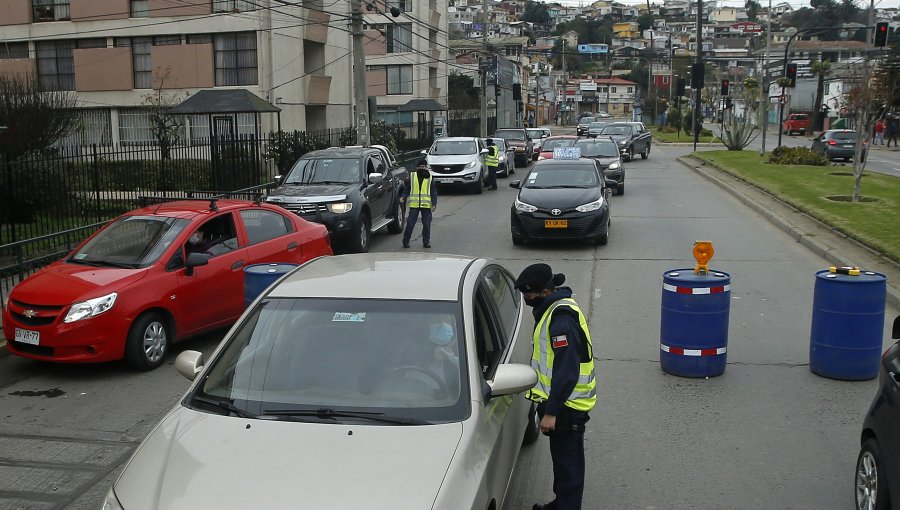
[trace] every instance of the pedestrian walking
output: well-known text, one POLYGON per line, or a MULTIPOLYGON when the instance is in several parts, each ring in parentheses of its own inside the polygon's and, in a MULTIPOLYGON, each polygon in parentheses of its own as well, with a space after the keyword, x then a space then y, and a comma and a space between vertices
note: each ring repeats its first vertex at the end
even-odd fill
POLYGON ((488 152, 485 156, 484 161, 488 171, 488 178, 484 185, 487 188, 491 190, 497 190, 497 170, 499 163, 499 150, 492 139, 488 138, 486 141, 488 152))
POLYGON ((883 118, 879 118, 875 123, 874 132, 874 144, 884 145, 884 139, 885 123, 883 118))
POLYGON ((888 139, 887 142, 887 147, 891 147, 891 142, 893 141, 895 149, 898 146, 897 139, 898 126, 896 118, 890 119, 886 129, 888 139))
POLYGON ((404 248, 410 248, 409 244, 412 233, 420 215, 422 219, 422 236, 424 249, 430 248, 432 213, 436 210, 437 200, 437 193, 426 160, 423 159, 417 163, 416 171, 411 174, 409 187, 404 186, 400 199, 401 203, 406 203, 409 210, 402 241, 404 248))
POLYGON ((592 344, 586 319, 573 297, 572 289, 560 286, 565 282, 565 275, 553 273, 550 265, 539 263, 526 267, 516 280, 516 288, 523 293, 525 303, 531 306, 536 323, 534 328, 532 365, 538 373, 538 383, 528 392, 527 397, 536 402, 541 432, 549 437, 551 458, 553 467, 553 491, 556 499, 546 504, 534 504, 531 510, 581 510, 585 473, 584 438, 585 426, 596 403, 596 394, 592 344))

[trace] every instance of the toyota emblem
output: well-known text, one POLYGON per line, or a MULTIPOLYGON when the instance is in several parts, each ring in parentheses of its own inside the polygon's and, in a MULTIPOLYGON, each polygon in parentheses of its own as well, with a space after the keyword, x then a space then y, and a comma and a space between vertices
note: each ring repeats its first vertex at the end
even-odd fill
POLYGON ((560 209, 556 208, 551 210, 551 214, 555 216, 557 216, 561 214, 562 212, 560 209))

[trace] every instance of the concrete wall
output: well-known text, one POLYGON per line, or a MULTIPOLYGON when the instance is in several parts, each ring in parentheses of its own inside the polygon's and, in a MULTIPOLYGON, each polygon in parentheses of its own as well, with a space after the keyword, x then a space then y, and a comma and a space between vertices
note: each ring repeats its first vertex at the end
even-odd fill
POLYGON ((31 0, 0 0, 0 25, 10 25, 27 24, 31 23, 32 17, 32 5, 31 0))
POLYGON ((133 86, 132 60, 130 48, 109 48, 77 49, 73 50, 73 58, 75 70, 75 83, 77 91, 118 91, 131 90, 133 86))
POLYGON ((90 21, 116 19, 127 19, 130 15, 130 5, 129 0, 70 0, 70 12, 72 21, 90 21))
POLYGON ((36 60, 32 59, 0 59, 0 75, 16 77, 24 79, 27 79, 35 74, 36 70, 36 60))
POLYGON ((188 44, 186 45, 174 45, 152 46, 151 51, 151 61, 154 72, 153 83, 154 88, 174 89, 191 88, 207 88, 215 86, 213 44, 188 44))

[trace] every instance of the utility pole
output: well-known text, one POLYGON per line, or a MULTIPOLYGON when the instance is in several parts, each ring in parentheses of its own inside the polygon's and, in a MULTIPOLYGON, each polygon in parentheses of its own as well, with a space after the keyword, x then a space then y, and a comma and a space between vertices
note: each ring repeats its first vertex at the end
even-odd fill
MULTIPOLYGON (((702 0, 697 0, 696 39, 696 62, 702 65, 702 0)), ((697 87, 695 94, 695 101, 692 124, 694 132, 692 133, 694 138, 693 149, 695 152, 698 143, 699 133, 702 129, 702 122, 700 126, 694 126, 698 120, 700 113, 701 91, 702 87, 697 87)))
POLYGON ((562 39, 562 50, 561 54, 562 66, 562 75, 563 83, 562 90, 563 94, 562 103, 562 115, 561 119, 562 125, 567 125, 567 121, 569 113, 567 103, 567 87, 566 58, 566 46, 565 39, 562 39))
POLYGON ((481 73, 481 89, 482 95, 480 109, 480 136, 485 139, 488 135, 487 102, 487 63, 485 60, 488 48, 487 40, 488 18, 488 0, 483 0, 482 9, 482 48, 483 46, 482 56, 479 60, 479 65, 481 73))
POLYGON ((365 57, 363 46, 363 17, 359 1, 351 1, 351 22, 353 65, 353 81, 355 104, 355 123, 357 130, 358 144, 364 146, 370 146, 370 136, 368 112, 368 100, 366 82, 365 57))
POLYGON ((769 0, 767 13, 766 48, 764 68, 762 74, 761 87, 762 135, 761 147, 760 152, 760 156, 764 156, 766 145, 766 137, 768 122, 769 88, 768 74, 769 68, 771 44, 772 26, 771 17, 772 19, 772 0, 769 0))

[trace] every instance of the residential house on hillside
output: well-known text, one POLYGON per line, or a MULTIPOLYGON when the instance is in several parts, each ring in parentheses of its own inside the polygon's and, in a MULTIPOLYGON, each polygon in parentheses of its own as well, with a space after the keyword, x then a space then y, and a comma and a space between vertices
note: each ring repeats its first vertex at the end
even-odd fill
POLYGON ((615 37, 622 39, 633 39, 640 38, 639 26, 637 22, 629 21, 625 22, 617 22, 612 25, 612 31, 615 37))

